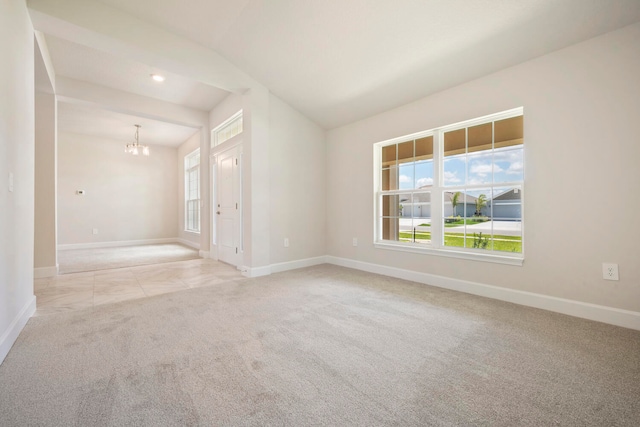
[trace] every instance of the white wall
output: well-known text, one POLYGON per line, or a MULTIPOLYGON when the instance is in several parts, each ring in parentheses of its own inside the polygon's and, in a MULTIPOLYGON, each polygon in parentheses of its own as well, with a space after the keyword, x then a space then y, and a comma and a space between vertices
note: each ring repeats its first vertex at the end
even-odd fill
POLYGON ((638 136, 640 132, 640 23, 625 28, 493 74, 384 113, 328 132, 327 139, 327 247, 329 255, 452 278, 640 312, 640 264, 638 260, 640 193, 637 188, 640 178, 638 136), (501 111, 524 105, 525 125, 525 261, 522 267, 510 266, 377 249, 373 248, 373 143, 391 138, 501 111), (603 281, 601 269, 602 262, 614 262, 620 265, 620 282, 603 281), (351 245, 352 236, 361 242, 357 248, 351 245))
POLYGON ((209 113, 209 123, 210 127, 209 132, 213 129, 217 127, 243 108, 243 104, 242 95, 236 94, 230 94, 211 111, 209 113))
POLYGON ((60 133, 58 137, 58 245, 172 238, 178 237, 178 205, 177 148, 150 145, 151 156, 133 156, 124 152, 124 142, 66 133, 60 133), (76 190, 85 190, 85 196, 76 195, 76 190), (98 235, 91 234, 94 228, 98 229, 98 235))
MULTIPOLYGON (((185 230, 185 205, 184 201, 185 193, 185 175, 184 160, 185 156, 200 148, 201 140, 200 132, 197 132, 179 146, 177 152, 178 184, 178 225, 178 237, 189 242, 195 247, 200 248, 201 237, 200 233, 191 232, 185 230)), ((201 197, 201 205, 206 199, 206 194, 200 182, 201 197)), ((201 164, 202 167, 202 159, 201 164)))
POLYGON ((244 266, 252 270, 249 275, 267 274, 270 265, 323 256, 325 252, 325 138, 324 130, 274 95, 255 88, 241 95, 231 94, 210 113, 209 120, 212 130, 237 112, 243 109, 244 129, 242 137, 243 151, 243 188, 244 266), (290 247, 284 248, 284 238, 289 238, 290 247))
POLYGON ((270 95, 269 108, 269 154, 270 176, 269 183, 270 205, 270 260, 271 264, 316 257, 325 255, 325 135, 324 130, 274 95, 270 95), (284 248, 284 238, 288 238, 290 247, 284 248))
POLYGON ((55 276, 58 272, 57 261, 57 219, 56 215, 57 159, 57 100, 54 93, 55 75, 44 36, 36 31, 34 44, 35 120, 35 190, 34 245, 34 278, 55 276))
POLYGON ((35 309, 35 298, 33 292, 34 190, 34 48, 33 31, 24 0, 0 0, 0 50, 2 57, 0 64, 0 363, 4 359, 18 335, 35 309), (13 174, 13 191, 9 191, 9 173, 13 174))
POLYGON ((57 102, 54 94, 36 91, 35 98, 35 209, 34 250, 34 265, 36 277, 54 276, 57 272, 57 250, 56 213, 56 185, 57 143, 56 118, 57 102))

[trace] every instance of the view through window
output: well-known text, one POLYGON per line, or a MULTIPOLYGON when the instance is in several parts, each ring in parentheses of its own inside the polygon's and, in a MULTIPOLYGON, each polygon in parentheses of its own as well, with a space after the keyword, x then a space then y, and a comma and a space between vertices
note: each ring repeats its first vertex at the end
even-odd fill
POLYGON ((523 111, 519 108, 505 112, 427 131, 408 137, 380 143, 375 145, 377 178, 376 199, 376 242, 398 247, 441 249, 472 253, 506 253, 521 257, 523 250, 522 216, 524 172, 523 111))
POLYGON ((184 157, 185 158, 185 231, 200 232, 200 150, 198 149, 184 157))

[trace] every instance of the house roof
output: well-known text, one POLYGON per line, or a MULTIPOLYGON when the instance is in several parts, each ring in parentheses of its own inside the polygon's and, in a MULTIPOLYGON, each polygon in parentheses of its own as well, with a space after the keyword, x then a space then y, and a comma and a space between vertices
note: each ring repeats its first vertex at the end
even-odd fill
POLYGON ((521 198, 521 194, 519 190, 515 189, 510 189, 494 197, 493 200, 503 201, 510 200, 520 200, 521 198))

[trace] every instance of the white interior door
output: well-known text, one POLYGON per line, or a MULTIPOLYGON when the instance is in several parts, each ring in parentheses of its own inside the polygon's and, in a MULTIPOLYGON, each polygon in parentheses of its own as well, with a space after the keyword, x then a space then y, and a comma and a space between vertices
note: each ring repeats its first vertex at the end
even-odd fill
POLYGON ((238 267, 242 261, 241 235, 240 176, 240 147, 237 146, 216 155, 216 171, 215 175, 216 195, 216 232, 219 260, 238 267))

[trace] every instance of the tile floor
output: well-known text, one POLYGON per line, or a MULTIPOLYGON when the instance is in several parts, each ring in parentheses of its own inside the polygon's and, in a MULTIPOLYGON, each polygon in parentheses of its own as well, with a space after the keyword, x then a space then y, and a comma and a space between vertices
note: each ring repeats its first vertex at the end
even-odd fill
POLYGON ((43 315, 87 308, 112 303, 198 287, 214 285, 225 281, 242 279, 243 277, 237 269, 229 265, 209 259, 196 259, 193 260, 89 272, 59 275, 55 277, 34 280, 34 289, 37 300, 36 315, 43 315))

